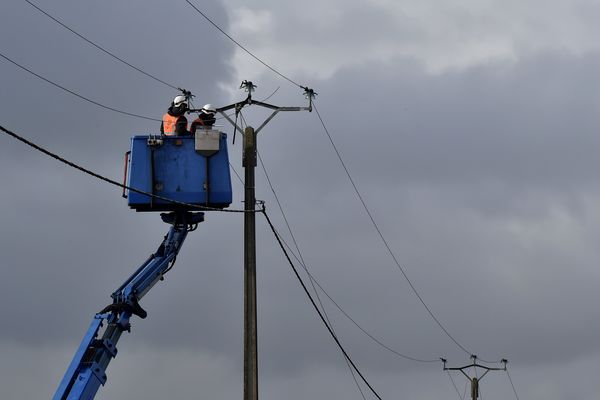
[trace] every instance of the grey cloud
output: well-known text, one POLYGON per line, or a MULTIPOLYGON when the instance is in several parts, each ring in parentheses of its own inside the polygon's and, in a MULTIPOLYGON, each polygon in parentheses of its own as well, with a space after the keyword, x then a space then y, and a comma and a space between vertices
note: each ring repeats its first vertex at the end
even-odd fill
MULTIPOLYGON (((594 76, 599 63, 597 54, 581 56, 558 52, 530 55, 513 64, 496 63, 429 76, 417 60, 403 59, 342 69, 331 80, 311 82, 320 93, 317 104, 388 241, 421 294, 447 327, 466 346, 485 358, 509 357, 522 397, 591 398, 597 389, 592 378, 586 386, 573 378, 559 388, 552 383, 566 374, 572 377, 597 362, 598 311, 594 308, 598 275, 596 271, 597 204, 595 115, 598 107, 594 76)), ((7 398, 42 397, 52 391, 93 314, 108 303, 110 292, 154 250, 167 228, 156 216, 128 211, 118 189, 94 181, 5 137, 0 148, 2 245, 0 311, 5 318, 0 333, 4 382, 18 382, 27 365, 44 380, 21 390, 11 387, 2 391, 7 398)), ((467 358, 433 324, 382 247, 354 195, 314 114, 281 114, 259 137, 261 153, 310 267, 323 286, 354 318, 392 347, 421 358, 444 356, 459 363, 467 358)), ((134 321, 132 332, 123 338, 119 355, 109 369, 110 381, 101 396, 140 398, 168 393, 176 386, 180 395, 230 396, 241 391, 242 278, 241 219, 237 216, 210 213, 200 228, 189 237, 175 268, 142 302, 150 317, 134 321)), ((264 222, 259 218, 259 283, 262 392, 266 397, 359 396, 340 356, 295 281, 264 222)), ((156 129, 156 124, 108 114, 41 84, 2 62, 0 70, 6 77, 1 123, 113 178, 122 175, 122 157, 132 133, 156 129)), ((196 87, 199 98, 222 104, 229 100, 216 84, 231 79, 231 49, 185 7, 177 8, 185 38, 199 33, 201 50, 195 57, 189 40, 173 41, 172 29, 161 25, 162 7, 150 5, 135 15, 127 8, 108 31, 104 17, 79 25, 165 76, 173 75, 171 59, 157 56, 157 49, 170 48, 192 60, 179 66, 177 76, 196 87), (141 21, 155 21, 140 32, 141 21), (191 64, 205 67, 200 74, 191 64)), ((83 48, 22 5, 14 3, 12 29, 24 17, 43 32, 23 35, 22 46, 4 46, 60 81, 107 101, 144 113, 161 114, 173 94, 83 48), (71 51, 50 39, 70 40, 71 51), (65 70, 64 60, 83 67, 65 70), (34 45, 39 57, 23 50, 34 45)), ((439 365, 418 366, 379 350, 324 300, 338 333, 358 363, 386 397, 432 398, 455 394, 439 365)), ((266 74, 258 81, 261 91, 283 85, 272 103, 301 105, 301 96, 266 74)), ((289 242, 266 182, 259 172, 258 196, 266 200, 269 212, 289 242)), ((511 390, 504 375, 486 381, 485 394, 509 397, 511 390)), ((240 149, 237 141, 230 158, 237 169, 240 149)), ((225 22, 224 10, 215 3, 211 12, 225 22)), ((62 10, 72 24, 81 13, 62 10)), ((250 109, 244 114, 249 122, 260 118, 250 109)), ((236 182, 235 207, 241 207, 239 187, 236 182)), ((115 13, 100 6, 93 13, 115 13)))

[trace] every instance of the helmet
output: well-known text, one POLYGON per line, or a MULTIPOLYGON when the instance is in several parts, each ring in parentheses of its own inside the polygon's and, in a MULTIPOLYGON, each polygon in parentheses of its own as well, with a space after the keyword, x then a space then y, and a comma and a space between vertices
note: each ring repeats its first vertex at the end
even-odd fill
POLYGON ((201 111, 204 113, 209 113, 213 114, 216 113, 216 109, 210 104, 205 104, 202 109, 201 111))
POLYGON ((176 96, 173 101, 173 106, 175 107, 179 107, 184 105, 187 106, 186 99, 186 97, 181 95, 177 96, 176 96))

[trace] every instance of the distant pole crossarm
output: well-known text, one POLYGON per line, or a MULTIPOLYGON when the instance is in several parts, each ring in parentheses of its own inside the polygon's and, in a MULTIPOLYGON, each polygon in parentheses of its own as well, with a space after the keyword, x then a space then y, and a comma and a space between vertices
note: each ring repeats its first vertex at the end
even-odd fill
POLYGON ((499 371, 497 370, 506 371, 507 369, 506 365, 509 361, 505 359, 500 360, 504 367, 490 367, 477 363, 477 355, 471 355, 472 363, 461 367, 446 367, 447 360, 443 358, 440 358, 443 364, 443 371, 460 371, 471 383, 471 396, 472 400, 477 400, 479 397, 479 384, 485 375, 491 371, 499 371), (479 368, 485 371, 480 377, 471 377, 464 371, 471 368, 479 368))

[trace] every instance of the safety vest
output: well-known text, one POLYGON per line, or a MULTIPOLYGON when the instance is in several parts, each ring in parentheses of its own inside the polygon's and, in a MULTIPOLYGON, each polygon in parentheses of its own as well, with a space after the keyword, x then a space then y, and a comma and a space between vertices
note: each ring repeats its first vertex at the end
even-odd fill
POLYGON ((168 136, 174 136, 176 133, 176 128, 177 122, 180 117, 173 116, 167 113, 163 116, 162 124, 163 122, 163 133, 168 136))

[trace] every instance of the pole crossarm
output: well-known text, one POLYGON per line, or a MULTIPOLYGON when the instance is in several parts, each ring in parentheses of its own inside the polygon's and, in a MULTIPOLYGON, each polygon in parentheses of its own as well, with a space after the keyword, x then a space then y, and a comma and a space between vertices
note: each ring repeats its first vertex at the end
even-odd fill
POLYGON ((461 367, 448 367, 450 368, 444 367, 445 372, 447 370, 459 370, 461 371, 470 368, 475 367, 483 369, 488 371, 493 370, 506 370, 506 366, 502 367, 490 367, 475 363, 474 363, 461 367))
POLYGON ((504 359, 500 361, 503 365, 503 367, 491 367, 477 363, 477 355, 471 355, 472 363, 461 367, 446 367, 447 360, 443 358, 440 358, 443 364, 443 371, 460 371, 471 383, 471 400, 477 400, 479 397, 479 382, 483 379, 485 375, 491 371, 507 371, 507 366, 508 360, 504 359), (475 368, 475 377, 470 376, 464 371, 470 368, 475 368), (485 371, 480 377, 477 377, 476 368, 479 368, 485 371))
MULTIPOLYGON (((252 93, 256 87, 251 81, 243 81, 240 87, 245 89, 248 93, 247 99, 218 108, 215 110, 222 115, 233 126, 236 131, 239 130, 243 133, 243 129, 236 124, 226 112, 230 110, 235 110, 236 118, 242 108, 246 106, 255 105, 273 110, 273 112, 255 131, 256 134, 270 122, 274 118, 276 114, 282 111, 307 111, 312 112, 312 104, 313 98, 318 94, 312 89, 308 88, 304 88, 304 96, 308 99, 309 105, 304 107, 298 106, 279 106, 252 99, 252 93)), ((201 111, 199 110, 188 110, 190 112, 201 111)))
MULTIPOLYGON (((508 359, 503 359, 500 361, 503 365, 503 367, 491 367, 477 363, 477 355, 471 355, 472 363, 461 367, 446 367, 447 360, 443 358, 440 358, 443 364, 443 371, 460 371, 464 373, 464 370, 471 368, 480 368, 486 371, 484 375, 490 371, 502 370, 506 372, 507 368, 508 359)), ((482 375, 479 379, 480 379, 484 376, 482 375)))

